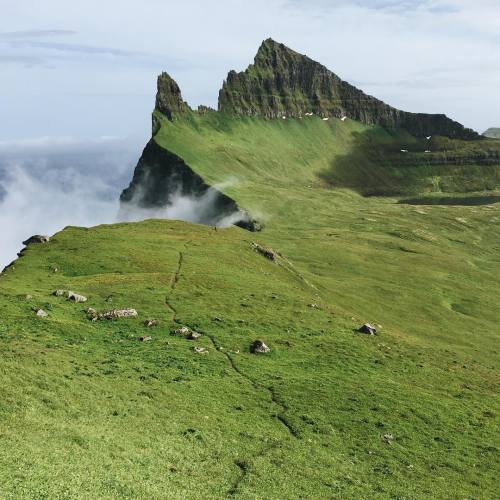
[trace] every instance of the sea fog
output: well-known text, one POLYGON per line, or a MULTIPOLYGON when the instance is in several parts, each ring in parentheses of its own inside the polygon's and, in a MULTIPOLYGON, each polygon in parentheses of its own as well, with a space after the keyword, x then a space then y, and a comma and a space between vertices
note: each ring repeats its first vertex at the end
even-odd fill
POLYGON ((68 225, 89 226, 117 221, 119 195, 122 189, 128 185, 144 143, 144 138, 137 139, 109 137, 85 140, 68 137, 48 138, 0 142, 0 269, 16 258, 16 254, 22 247, 22 241, 34 234, 53 234, 68 225))

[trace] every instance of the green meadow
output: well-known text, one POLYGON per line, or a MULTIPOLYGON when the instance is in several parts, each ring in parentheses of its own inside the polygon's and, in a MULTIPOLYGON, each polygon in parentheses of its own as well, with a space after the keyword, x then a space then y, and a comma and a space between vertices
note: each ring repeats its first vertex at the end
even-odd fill
POLYGON ((316 118, 287 120, 234 119, 217 113, 190 113, 172 122, 162 120, 155 141, 179 156, 210 184, 214 184, 263 222, 263 231, 254 233, 237 228, 221 229, 175 221, 158 220, 85 228, 69 227, 53 236, 48 244, 31 244, 19 259, 0 276, 0 498, 190 498, 293 499, 297 498, 490 499, 498 497, 500 302, 500 162, 495 163, 500 141, 457 142, 438 137, 422 140, 349 121, 316 118), (90 322, 85 311, 89 306, 100 312, 116 308, 136 308, 139 317, 90 322), (88 296, 84 305, 51 294, 60 288, 88 296), (268 355, 251 354, 249 345, 260 338, 272 349, 268 355), (195 341, 172 333, 184 325, 203 334, 195 341), (366 321, 377 325, 377 336, 367 336, 356 331, 366 321), (278 257, 273 262, 255 250, 254 243, 273 250, 278 257), (35 308, 46 310, 48 317, 37 317, 35 308), (146 319, 157 319, 157 326, 144 326, 146 319))

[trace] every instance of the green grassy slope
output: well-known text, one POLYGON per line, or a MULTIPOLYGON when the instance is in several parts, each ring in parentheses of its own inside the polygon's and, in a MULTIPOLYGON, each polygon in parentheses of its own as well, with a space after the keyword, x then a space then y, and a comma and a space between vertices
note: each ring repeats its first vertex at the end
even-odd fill
POLYGON ((393 195, 429 192, 464 192, 500 189, 500 141, 492 139, 473 141, 450 140, 444 137, 434 137, 429 140, 416 138, 402 131, 390 133, 379 127, 368 127, 352 120, 342 121, 333 117, 326 122, 317 117, 306 117, 302 119, 270 120, 255 118, 232 118, 216 112, 200 115, 194 112, 183 115, 172 123, 156 112, 155 116, 162 126, 155 137, 157 143, 182 157, 189 165, 211 182, 222 182, 232 177, 248 184, 248 189, 237 189, 240 200, 248 190, 249 203, 253 200, 255 191, 261 191, 262 185, 268 182, 287 188, 312 184, 351 188, 363 194, 393 195))
POLYGON ((352 156, 353 134, 367 132, 356 122, 229 121, 213 115, 193 116, 162 126, 156 141, 172 150, 212 184, 237 179, 222 189, 266 220, 261 234, 234 228, 223 230, 179 222, 149 221, 85 229, 68 227, 45 245, 33 245, 0 278, 0 345, 2 364, 0 420, 0 496, 7 498, 222 498, 494 498, 498 492, 499 354, 500 206, 494 191, 485 198, 450 194, 448 205, 400 205, 395 198, 363 197, 345 189, 332 189, 318 173, 331 169, 335 156, 352 156), (136 307, 140 317, 107 322, 90 322, 83 311, 88 305, 100 311, 116 307, 136 307), (71 303, 50 294, 59 287, 89 296, 85 305, 71 303), (200 330, 204 335, 194 342, 169 334, 179 323, 200 330), (365 320, 383 325, 378 337, 367 337, 354 331, 365 320), (275 264, 251 248, 254 240, 281 253, 275 264), (259 337, 273 349, 267 356, 249 354, 250 342, 259 337), (142 324, 146 318, 158 318, 160 325, 148 329, 142 324), (50 315, 37 318, 31 307, 43 307, 50 315), (208 354, 193 353, 193 345, 208 348, 208 354), (139 342, 142 335, 152 335, 152 342, 139 342))

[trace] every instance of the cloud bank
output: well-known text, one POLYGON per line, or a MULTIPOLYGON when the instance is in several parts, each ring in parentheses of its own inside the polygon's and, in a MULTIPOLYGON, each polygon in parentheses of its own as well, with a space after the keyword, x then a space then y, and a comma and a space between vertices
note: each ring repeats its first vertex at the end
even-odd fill
POLYGON ((130 177, 137 154, 137 149, 124 139, 103 138, 92 141, 80 141, 73 138, 42 138, 34 140, 0 142, 0 231, 1 235, 0 254, 0 269, 15 258, 22 246, 21 242, 33 234, 52 234, 68 225, 88 226, 116 221, 119 193, 130 177))
POLYGON ((216 105, 218 91, 229 69, 244 69, 252 59, 260 42, 269 36, 321 62, 344 79, 357 83, 363 90, 405 110, 445 114, 479 131, 497 124, 500 114, 499 85, 500 36, 498 26, 500 7, 498 0, 275 0, 222 0, 215 2, 188 0, 181 2, 122 0, 74 2, 47 0, 43 2, 10 2, 2 7, 2 19, 9 30, 0 34, 0 63, 2 78, 0 140, 30 136, 71 134, 80 137, 111 134, 133 135, 149 128, 149 114, 153 106, 156 75, 166 69, 180 84, 184 96, 193 107, 199 104, 216 105))
POLYGON ((51 235, 69 225, 86 227, 123 221, 138 221, 151 218, 174 219, 226 227, 246 218, 246 214, 239 211, 221 213, 217 203, 219 191, 228 185, 215 186, 200 195, 181 194, 181 186, 171 197, 168 206, 151 209, 141 208, 133 201, 120 208, 119 197, 122 190, 129 182, 141 148, 136 140, 105 137, 94 140, 79 140, 69 137, 52 138, 43 137, 31 140, 0 142, 0 270, 14 259, 22 246, 22 242, 34 234, 51 235))

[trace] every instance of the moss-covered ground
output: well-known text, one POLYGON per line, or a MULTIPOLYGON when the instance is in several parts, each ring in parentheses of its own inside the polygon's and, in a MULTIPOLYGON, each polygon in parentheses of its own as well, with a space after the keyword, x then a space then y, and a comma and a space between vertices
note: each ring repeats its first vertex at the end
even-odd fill
POLYGON ((219 229, 173 221, 149 221, 84 229, 71 227, 55 235, 48 244, 31 245, 20 259, 0 276, 0 497, 5 498, 315 498, 494 498, 498 496, 500 265, 500 205, 493 190, 481 204, 462 203, 464 195, 446 194, 458 204, 401 204, 399 198, 367 197, 325 181, 322 171, 335 169, 336 159, 357 154, 349 149, 354 133, 367 134, 359 124, 321 121, 240 122, 193 115, 189 120, 164 125, 156 138, 212 183, 233 182, 222 189, 266 222, 262 233, 250 233, 239 228, 219 229), (100 311, 124 307, 137 308, 138 318, 90 322, 83 309, 90 306, 100 311), (86 304, 76 304, 50 294, 56 289, 70 289, 89 298, 86 304), (195 342, 170 333, 183 324, 204 334, 195 342), (257 338, 269 345, 272 353, 258 356, 249 352, 250 343, 257 338), (355 331, 366 320, 382 326, 372 338, 355 331), (281 254, 274 263, 254 250, 254 241, 281 254), (49 313, 47 318, 37 317, 32 309, 40 307, 49 313), (151 317, 160 323, 148 329, 142 322, 151 317), (194 353, 193 346, 206 347, 208 354, 194 353), (145 335, 153 337, 148 343, 138 339, 145 335))

